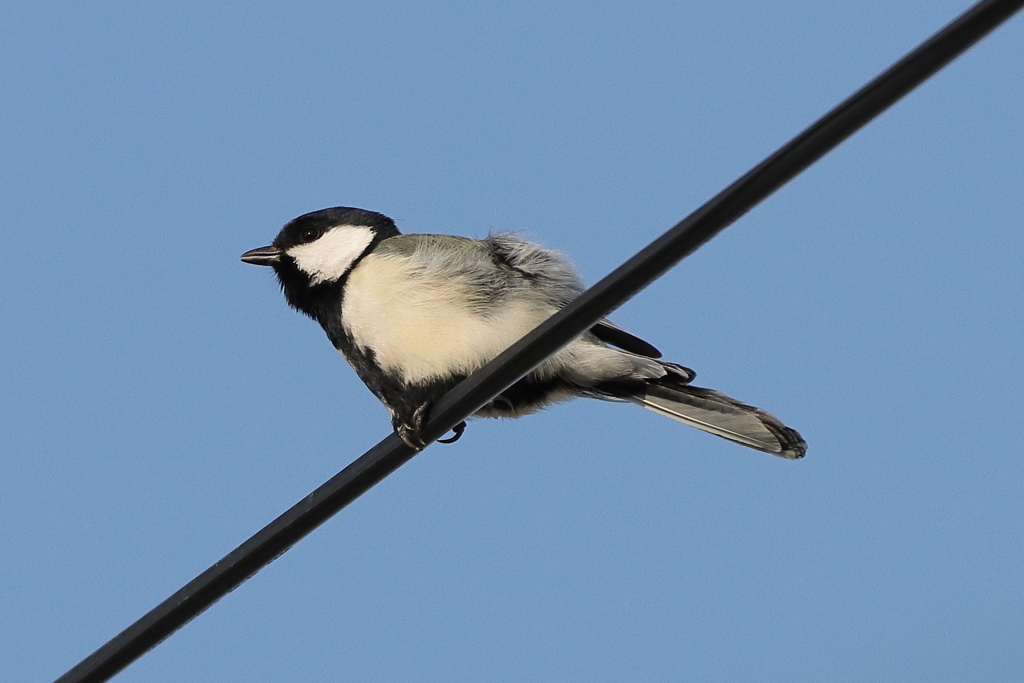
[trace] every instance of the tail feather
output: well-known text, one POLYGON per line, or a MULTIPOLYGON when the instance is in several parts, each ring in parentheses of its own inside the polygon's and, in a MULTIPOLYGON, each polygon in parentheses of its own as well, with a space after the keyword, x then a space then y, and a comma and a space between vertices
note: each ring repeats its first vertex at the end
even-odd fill
POLYGON ((763 410, 743 403, 717 391, 673 382, 671 386, 651 381, 643 390, 625 398, 653 411, 710 433, 749 447, 788 459, 798 459, 804 457, 807 445, 798 432, 785 426, 778 418, 763 410))

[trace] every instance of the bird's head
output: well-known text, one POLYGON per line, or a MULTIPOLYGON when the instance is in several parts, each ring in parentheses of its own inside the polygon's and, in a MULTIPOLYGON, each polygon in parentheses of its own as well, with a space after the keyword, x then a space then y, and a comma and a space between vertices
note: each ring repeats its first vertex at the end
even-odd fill
POLYGON ((271 245, 247 251, 240 259, 249 264, 270 266, 274 268, 288 303, 311 317, 318 318, 326 299, 338 296, 342 282, 360 258, 371 251, 381 241, 400 233, 393 221, 382 214, 350 207, 334 207, 305 214, 291 221, 284 226, 271 245))

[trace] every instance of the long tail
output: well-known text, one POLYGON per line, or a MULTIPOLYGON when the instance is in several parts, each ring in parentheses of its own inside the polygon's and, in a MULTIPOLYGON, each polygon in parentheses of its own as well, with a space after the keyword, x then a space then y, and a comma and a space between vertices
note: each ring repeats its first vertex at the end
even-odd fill
POLYGON ((788 459, 799 459, 805 455, 807 445, 798 432, 786 426, 777 418, 764 410, 745 404, 717 391, 683 384, 675 381, 654 380, 649 382, 642 391, 623 397, 653 411, 705 431, 754 449, 773 454, 788 459))

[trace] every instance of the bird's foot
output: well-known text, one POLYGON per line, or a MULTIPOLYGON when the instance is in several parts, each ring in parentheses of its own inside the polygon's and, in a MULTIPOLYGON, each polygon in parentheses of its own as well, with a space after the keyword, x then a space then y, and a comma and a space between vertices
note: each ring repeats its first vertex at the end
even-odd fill
POLYGON ((403 424, 396 427, 395 430, 404 443, 414 450, 421 451, 426 447, 426 443, 421 438, 418 431, 408 425, 403 424))
POLYGON ((427 446, 421 435, 421 431, 426 418, 427 406, 422 404, 412 415, 408 422, 398 422, 394 425, 396 433, 409 447, 417 451, 423 450, 427 446))
MULTIPOLYGON (((413 414, 410 421, 395 424, 395 430, 399 437, 411 448, 418 451, 423 450, 427 445, 421 435, 422 428, 425 422, 428 411, 428 406, 422 405, 413 414)), ((447 444, 453 443, 461 438, 468 424, 463 421, 452 428, 454 435, 447 439, 437 439, 437 442, 447 444)))

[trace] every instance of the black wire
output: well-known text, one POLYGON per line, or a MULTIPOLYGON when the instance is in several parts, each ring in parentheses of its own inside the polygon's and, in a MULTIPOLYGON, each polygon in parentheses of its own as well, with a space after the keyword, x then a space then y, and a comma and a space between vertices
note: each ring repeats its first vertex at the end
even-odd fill
MULTIPOLYGON (((422 433, 428 442, 439 438, 559 349, 615 309, 833 148, 1021 9, 1024 0, 983 0, 869 83, 509 349, 457 386, 439 401, 422 433)), ((106 681, 223 597, 415 455, 414 451, 392 434, 58 679, 57 683, 96 683, 106 681)))

